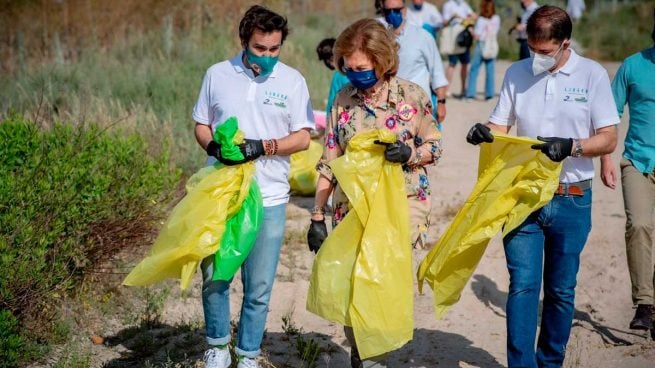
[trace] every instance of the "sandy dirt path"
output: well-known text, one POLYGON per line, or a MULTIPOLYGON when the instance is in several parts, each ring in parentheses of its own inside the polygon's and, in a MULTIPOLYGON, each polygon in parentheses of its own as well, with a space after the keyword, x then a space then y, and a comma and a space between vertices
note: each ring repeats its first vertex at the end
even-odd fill
MULTIPOLYGON (((631 331, 627 327, 633 314, 623 235, 625 219, 620 188, 614 191, 606 189, 598 178, 594 183, 593 228, 582 257, 582 263, 578 278, 575 319, 565 363, 566 367, 652 367, 655 360, 655 343, 644 333, 631 331)), ((440 321, 434 318, 431 289, 422 296, 415 292, 415 339, 401 349, 390 354, 390 367, 506 367, 505 336, 505 304, 508 287, 508 277, 500 238, 494 238, 471 281, 465 288, 461 300, 440 321)), ((287 235, 272 298, 263 348, 266 361, 277 367, 301 367, 296 348, 296 338, 285 333, 282 320, 286 315, 296 328, 302 330, 301 338, 306 341, 315 340, 323 351, 317 361, 319 367, 349 367, 349 350, 341 326, 327 322, 304 310, 313 254, 307 251, 305 236, 313 198, 294 198, 288 208, 287 235)), ((478 156, 478 148, 465 143, 465 134, 474 122, 486 120, 496 100, 467 102, 449 99, 447 120, 444 124, 445 153, 440 163, 431 173, 433 200, 433 225, 430 232, 430 242, 435 242, 475 185, 478 156)), ((168 298, 164 310, 164 321, 172 325, 182 322, 195 321, 199 326, 193 338, 202 343, 202 311, 200 301, 200 282, 197 276, 193 290, 186 298, 179 298, 176 291, 168 298)), ((94 360, 96 364, 110 360, 123 348, 120 344, 108 350, 103 346, 93 347, 99 358, 94 360)), ((232 313, 236 321, 240 307, 240 281, 233 284, 232 313)), ((497 90, 509 62, 500 61, 496 68, 497 90)), ((189 352, 190 358, 200 361, 202 346, 189 352)), ((417 249, 414 253, 415 267, 427 252, 417 249)), ((620 64, 606 64, 611 78, 620 64)), ((621 136, 625 135, 628 120, 624 117, 620 128, 621 136)), ((613 157, 617 163, 623 148, 621 143, 613 157)), ((459 81, 455 80, 455 90, 459 90, 459 81)), ((478 91, 482 91, 480 75, 478 91)))

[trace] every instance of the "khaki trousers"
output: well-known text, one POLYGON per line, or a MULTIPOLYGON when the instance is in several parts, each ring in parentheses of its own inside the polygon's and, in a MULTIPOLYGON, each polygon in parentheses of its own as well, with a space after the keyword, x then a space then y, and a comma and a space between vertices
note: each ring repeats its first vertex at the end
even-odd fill
POLYGON ((654 304, 655 266, 653 260, 653 231, 655 227, 655 177, 653 173, 645 174, 638 171, 629 160, 623 158, 620 162, 623 194, 626 217, 626 229, 625 234, 627 258, 632 287, 632 298, 634 304, 654 304))

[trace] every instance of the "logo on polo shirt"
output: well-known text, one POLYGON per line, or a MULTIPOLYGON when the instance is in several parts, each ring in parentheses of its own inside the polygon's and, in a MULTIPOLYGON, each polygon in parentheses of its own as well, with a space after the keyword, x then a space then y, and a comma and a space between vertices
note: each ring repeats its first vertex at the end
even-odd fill
POLYGON ((288 98, 288 96, 282 93, 267 90, 264 94, 265 96, 263 103, 263 104, 268 105, 273 105, 281 108, 285 108, 287 107, 286 102, 288 98))
POLYGON ((564 89, 564 95, 563 102, 571 102, 584 103, 588 102, 587 96, 588 96, 588 88, 566 87, 564 89))

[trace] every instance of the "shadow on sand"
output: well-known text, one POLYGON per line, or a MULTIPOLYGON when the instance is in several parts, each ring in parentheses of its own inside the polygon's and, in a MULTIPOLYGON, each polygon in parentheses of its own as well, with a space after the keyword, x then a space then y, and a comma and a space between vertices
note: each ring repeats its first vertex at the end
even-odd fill
MULTIPOLYGON (((507 298, 507 293, 499 290, 496 283, 484 275, 476 274, 473 278, 471 285, 473 291, 477 298, 496 314, 502 317, 506 317, 506 313, 505 306, 507 298)), ((593 317, 590 313, 576 309, 574 315, 573 325, 589 329, 599 335, 606 344, 611 344, 615 346, 628 346, 633 344, 631 342, 617 336, 612 332, 637 336, 643 336, 633 332, 617 329, 603 325, 593 317)), ((539 312, 541 315, 541 305, 539 312)))

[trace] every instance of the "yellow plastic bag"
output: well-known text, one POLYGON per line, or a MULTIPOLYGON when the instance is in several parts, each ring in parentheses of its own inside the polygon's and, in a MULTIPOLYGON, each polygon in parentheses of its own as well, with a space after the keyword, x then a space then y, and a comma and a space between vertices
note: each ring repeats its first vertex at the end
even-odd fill
POLYGON ((323 150, 323 146, 315 141, 310 141, 310 144, 307 150, 295 153, 290 156, 290 165, 289 180, 291 191, 295 194, 306 196, 314 195, 319 174, 316 170, 316 165, 321 157, 323 150))
POLYGON ((330 166, 339 184, 349 199, 352 208, 345 217, 324 242, 314 261, 307 303, 307 310, 328 320, 352 327, 359 352, 362 358, 380 355, 400 347, 413 337, 413 290, 411 252, 409 233, 409 209, 401 165, 387 162, 384 158, 384 146, 373 143, 376 139, 385 142, 395 142, 396 136, 387 130, 374 130, 356 135, 350 142, 344 155, 330 162, 330 166))
MULTIPOLYGON (((238 213, 245 199, 249 197, 251 183, 254 179, 255 165, 252 161, 234 166, 223 166, 218 164, 201 169, 189 179, 186 186, 187 194, 175 207, 161 231, 148 256, 133 269, 122 283, 127 286, 146 286, 170 278, 180 279, 181 290, 187 289, 200 262, 209 255, 216 253, 225 232, 227 220, 238 213)), ((222 139, 233 139, 234 143, 243 141, 243 132, 237 132, 237 122, 235 118, 231 118, 218 128, 217 135, 223 134, 222 139)))
POLYGON ((422 292, 423 282, 427 281, 434 293, 436 318, 441 318, 451 306, 459 300, 463 289, 477 266, 491 238, 502 229, 504 236, 522 223, 531 213, 547 204, 552 198, 558 186, 561 163, 554 162, 537 150, 530 149, 530 145, 541 142, 532 139, 496 134, 493 143, 480 145, 480 160, 477 183, 463 207, 459 211, 442 237, 421 263, 418 272, 418 291, 422 292))

